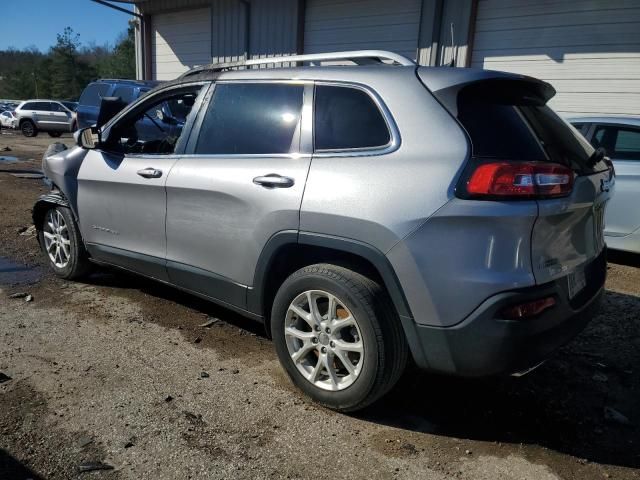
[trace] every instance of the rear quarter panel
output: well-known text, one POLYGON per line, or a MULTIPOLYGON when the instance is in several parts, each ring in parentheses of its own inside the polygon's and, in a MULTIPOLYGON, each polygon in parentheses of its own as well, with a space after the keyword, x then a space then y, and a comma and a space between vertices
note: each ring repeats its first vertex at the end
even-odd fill
MULTIPOLYGON (((382 155, 334 156, 313 158, 301 207, 300 230, 355 239, 369 244, 384 253, 388 252, 396 243, 416 229, 453 196, 454 182, 469 153, 466 136, 457 123, 418 80, 413 69, 394 68, 382 75, 367 76, 365 68, 361 74, 353 73, 349 81, 370 87, 377 93, 395 121, 400 137, 400 146, 396 151, 382 155)), ((341 81, 340 77, 330 78, 335 71, 328 70, 326 80, 341 81)))

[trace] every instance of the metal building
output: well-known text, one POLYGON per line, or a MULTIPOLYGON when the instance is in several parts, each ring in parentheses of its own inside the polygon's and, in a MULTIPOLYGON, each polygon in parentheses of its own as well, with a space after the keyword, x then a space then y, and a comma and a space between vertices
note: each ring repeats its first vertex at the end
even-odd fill
POLYGON ((538 77, 551 82, 559 93, 551 102, 555 109, 564 114, 625 114, 640 115, 640 2, 635 0, 263 0, 135 0, 137 10, 142 16, 137 35, 138 77, 164 80, 174 78, 192 66, 215 62, 288 54, 363 49, 383 49, 401 53, 425 65, 455 64, 516 72, 538 77))

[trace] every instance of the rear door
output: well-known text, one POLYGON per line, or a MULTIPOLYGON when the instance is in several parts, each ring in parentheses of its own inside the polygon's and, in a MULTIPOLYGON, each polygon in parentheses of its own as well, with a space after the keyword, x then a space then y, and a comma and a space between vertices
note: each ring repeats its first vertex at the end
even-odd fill
POLYGON ((50 113, 51 123, 51 127, 63 131, 71 131, 72 114, 68 109, 57 102, 50 102, 51 111, 50 113))
POLYGON ((632 233, 640 228, 640 127, 625 126, 609 124, 595 124, 591 138, 591 142, 594 147, 603 147, 613 162, 616 174, 615 183, 616 181, 615 192, 607 208, 605 227, 606 235, 621 237, 632 233))
POLYGON ((187 152, 177 163, 167 181, 167 265, 171 282, 235 306, 245 308, 247 290, 252 284, 259 255, 269 239, 277 232, 285 230, 297 231, 299 227, 299 211, 310 162, 310 147, 301 140, 303 131, 310 131, 310 109, 302 106, 310 104, 313 92, 310 83, 284 82, 217 82, 206 107, 202 109, 194 131, 190 137, 187 152))

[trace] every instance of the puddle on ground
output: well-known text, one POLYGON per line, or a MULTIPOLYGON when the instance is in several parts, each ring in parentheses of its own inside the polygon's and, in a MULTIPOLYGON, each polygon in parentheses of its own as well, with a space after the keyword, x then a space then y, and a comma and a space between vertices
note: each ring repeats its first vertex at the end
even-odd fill
POLYGON ((0 155, 0 163, 9 164, 14 164, 19 162, 20 160, 17 158, 19 157, 11 156, 0 155))
POLYGON ((33 284, 40 280, 41 276, 41 272, 38 268, 29 267, 25 265, 17 263, 5 257, 0 257, 0 284, 5 285, 16 285, 33 284))

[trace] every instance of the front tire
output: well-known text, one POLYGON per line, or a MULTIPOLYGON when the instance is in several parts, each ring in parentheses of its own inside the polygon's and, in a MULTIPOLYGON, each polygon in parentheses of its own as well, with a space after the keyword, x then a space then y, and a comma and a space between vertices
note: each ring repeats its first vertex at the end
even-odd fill
POLYGON ((34 123, 30 120, 26 120, 21 123, 20 127, 22 134, 26 137, 33 137, 37 136, 37 129, 34 123))
POLYGON ((49 265, 58 277, 71 280, 79 278, 87 274, 90 270, 91 266, 78 229, 69 208, 58 206, 52 206, 44 215, 38 229, 38 239, 49 265))
POLYGON ((408 348, 398 317, 386 291, 377 283, 352 270, 329 264, 318 264, 305 267, 292 274, 281 286, 274 300, 271 319, 271 332, 280 362, 295 385, 315 401, 331 409, 346 412, 362 409, 377 400, 393 387, 402 373, 407 362, 408 348))

